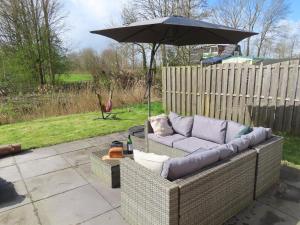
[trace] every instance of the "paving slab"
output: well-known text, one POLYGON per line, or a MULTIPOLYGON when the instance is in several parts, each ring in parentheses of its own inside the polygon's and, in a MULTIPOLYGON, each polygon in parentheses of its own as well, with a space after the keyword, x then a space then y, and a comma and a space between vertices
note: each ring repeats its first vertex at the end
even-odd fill
POLYGON ((67 168, 69 169, 62 170, 31 178, 25 180, 28 190, 32 197, 32 200, 35 201, 67 191, 87 184, 87 183, 73 168, 67 168))
POLYGON ((103 196, 105 200, 109 202, 112 206, 114 208, 119 207, 120 205, 120 198, 121 200, 120 192, 120 188, 111 188, 106 185, 102 182, 100 178, 93 174, 93 173, 91 170, 90 164, 83 164, 85 165, 78 166, 76 169, 82 176, 86 178, 91 185, 103 196))
POLYGON ((277 209, 284 213, 300 220, 300 188, 287 184, 283 183, 279 183, 281 184, 275 186, 271 189, 265 194, 258 199, 258 201, 277 209))
POLYGON ((90 161, 90 155, 92 152, 99 151, 99 148, 95 147, 90 147, 85 149, 76 151, 63 154, 62 153, 63 158, 67 161, 73 166, 77 166, 83 164, 89 163, 90 161))
POLYGON ((86 141, 90 143, 91 145, 96 146, 102 145, 104 144, 108 146, 109 146, 112 141, 117 140, 122 141, 126 141, 127 139, 127 132, 122 132, 118 133, 115 133, 103 136, 100 136, 92 138, 87 139, 86 141))
POLYGON ((125 221, 120 215, 117 211, 113 210, 112 210, 89 221, 83 223, 80 225, 130 225, 125 222, 125 221))
POLYGON ((70 164, 65 161, 61 156, 57 155, 56 156, 52 156, 47 158, 40 159, 32 161, 25 162, 20 164, 19 165, 20 170, 24 178, 28 178, 33 177, 51 172, 52 172, 70 167, 70 164))
POLYGON ((0 168, 3 167, 5 167, 10 166, 15 164, 13 156, 6 156, 8 157, 4 157, 0 158, 0 168))
POLYGON ((254 202, 256 203, 247 208, 232 218, 223 225, 298 225, 298 221, 291 217, 269 206, 262 204, 258 202, 254 202))
POLYGON ((0 179, 0 212, 3 212, 8 210, 14 208, 30 203, 31 201, 29 197, 28 193, 23 182, 22 181, 18 181, 14 183, 8 182, 6 182, 0 179))
POLYGON ((0 178, 1 178, 9 182, 14 182, 20 180, 21 180, 21 178, 20 174, 16 165, 13 165, 11 166, 0 168, 0 178))
POLYGON ((77 224, 86 221, 106 212, 112 209, 110 205, 89 185, 87 185, 70 191, 54 196, 50 198, 39 201, 34 203, 38 211, 39 216, 43 225, 64 225, 77 224))
POLYGON ((11 225, 40 225, 37 217, 34 211, 32 204, 29 204, 13 209, 6 212, 0 213, 0 224, 11 225))
POLYGON ((16 155, 15 156, 16 163, 20 163, 33 160, 44 158, 55 155, 59 154, 53 149, 48 147, 47 148, 43 148, 32 150, 21 152, 20 154, 16 155))
POLYGON ((92 147, 91 143, 85 140, 80 140, 78 141, 70 142, 52 146, 53 150, 54 149, 60 154, 68 152, 75 151, 86 148, 92 147))
POLYGON ((298 169, 286 166, 284 166, 281 168, 281 172, 280 176, 282 181, 287 184, 293 185, 295 187, 300 188, 300 170, 298 169))

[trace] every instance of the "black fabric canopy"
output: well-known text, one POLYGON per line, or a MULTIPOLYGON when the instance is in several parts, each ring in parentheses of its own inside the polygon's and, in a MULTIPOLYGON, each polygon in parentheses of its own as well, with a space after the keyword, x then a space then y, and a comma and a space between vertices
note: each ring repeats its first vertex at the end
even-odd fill
POLYGON ((134 43, 153 43, 152 47, 149 72, 148 73, 148 107, 149 105, 148 113, 150 117, 150 94, 151 94, 150 90, 152 82, 152 67, 155 54, 161 44, 180 46, 186 45, 211 44, 236 44, 242 40, 253 35, 256 35, 257 33, 241 30, 197 20, 192 19, 179 16, 158 18, 145 21, 137 22, 124 26, 101 30, 91 31, 91 33, 102 35, 113 39, 119 42, 134 43))
POLYGON ((102 35, 113 39, 119 42, 142 43, 155 43, 179 46, 201 44, 236 44, 240 41, 258 33, 249 32, 224 26, 177 16, 170 17, 167 17, 138 22, 133 23, 127 26, 118 27, 107 29, 91 31, 91 33, 102 35))

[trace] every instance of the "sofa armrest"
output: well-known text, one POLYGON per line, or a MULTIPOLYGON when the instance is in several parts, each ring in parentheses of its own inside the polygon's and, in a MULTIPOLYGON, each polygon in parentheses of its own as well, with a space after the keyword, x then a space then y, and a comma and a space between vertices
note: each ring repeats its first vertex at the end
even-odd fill
POLYGON ((272 136, 271 138, 264 142, 258 145, 253 148, 257 151, 257 163, 256 174, 255 195, 255 199, 257 198, 273 185, 279 181, 282 155, 283 138, 279 136, 272 136))
POLYGON ((122 159, 120 164, 121 174, 121 209, 123 217, 131 224, 156 225, 169 225, 178 224, 178 185, 175 184, 163 178, 159 175, 138 164, 134 160, 128 159, 122 159))
POLYGON ((207 224, 213 225, 216 224, 221 224, 247 206, 253 201, 255 174, 256 152, 255 150, 248 150, 231 158, 216 163, 191 176, 179 180, 175 183, 178 183, 180 192, 179 196, 180 208, 180 224, 189 225, 200 224, 198 225, 207 224))

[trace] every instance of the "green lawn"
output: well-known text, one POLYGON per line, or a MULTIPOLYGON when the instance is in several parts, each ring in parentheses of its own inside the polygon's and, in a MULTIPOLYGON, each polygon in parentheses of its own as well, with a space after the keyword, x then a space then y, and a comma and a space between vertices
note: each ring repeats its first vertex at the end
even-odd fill
POLYGON ((61 82, 68 83, 85 82, 90 81, 92 80, 92 76, 89 74, 61 74, 60 76, 59 74, 58 80, 61 82))
MULTIPOLYGON (((141 104, 114 110, 117 112, 121 112, 118 116, 120 120, 93 120, 99 116, 99 112, 95 112, 55 117, 5 125, 0 126, 0 145, 5 144, 18 143, 22 144, 23 149, 28 149, 51 145, 96 136, 108 134, 115 132, 127 130, 130 127, 136 125, 143 124, 147 116, 147 105, 141 104)), ((278 134, 285 137, 283 155, 283 159, 294 165, 300 165, 300 137, 293 136, 283 133, 278 134)), ((158 114, 163 112, 162 108, 160 103, 154 103, 152 108, 153 114, 158 114)))
POLYGON ((284 137, 283 152, 283 160, 285 160, 289 162, 290 163, 300 166, 300 137, 289 135, 284 133, 280 133, 278 134, 284 137))
MULTIPOLYGON (((23 149, 28 149, 52 145, 95 136, 103 135, 126 130, 131 126, 143 124, 147 117, 147 105, 142 104, 114 110, 116 112, 121 112, 118 115, 119 120, 94 120, 101 115, 97 112, 70 115, 66 116, 53 117, 18 123, 5 125, 0 126, 0 145, 4 144, 21 143, 23 149)), ((162 112, 161 105, 160 103, 154 103, 152 109, 154 115, 162 112)))

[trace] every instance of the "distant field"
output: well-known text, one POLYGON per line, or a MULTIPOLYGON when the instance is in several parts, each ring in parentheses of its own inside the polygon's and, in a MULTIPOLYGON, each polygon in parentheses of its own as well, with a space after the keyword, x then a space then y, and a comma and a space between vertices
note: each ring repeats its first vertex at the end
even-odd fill
POLYGON ((69 83, 86 82, 91 81, 92 79, 92 78, 91 74, 61 74, 58 79, 60 82, 69 83))

